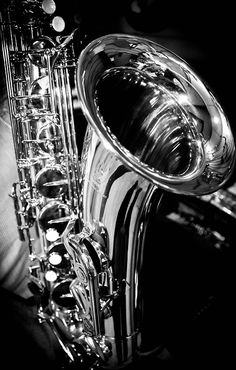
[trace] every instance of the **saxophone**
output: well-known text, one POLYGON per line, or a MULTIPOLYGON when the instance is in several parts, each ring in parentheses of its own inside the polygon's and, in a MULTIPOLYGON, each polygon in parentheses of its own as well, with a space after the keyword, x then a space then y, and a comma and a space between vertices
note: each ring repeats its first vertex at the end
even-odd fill
MULTIPOLYGON (((37 298, 39 320, 47 322, 60 343, 69 364, 90 368, 95 365, 105 368, 122 368, 146 353, 142 330, 143 310, 143 263, 146 235, 152 207, 159 207, 164 191, 195 196, 211 194, 221 188, 230 177, 235 164, 235 143, 228 120, 221 106, 211 91, 186 62, 164 47, 144 38, 125 34, 113 34, 102 36, 82 47, 77 59, 74 52, 76 30, 65 36, 63 19, 55 15, 56 5, 53 0, 10 0, 1 15, 1 36, 10 114, 19 179, 12 189, 20 238, 28 241, 30 266, 29 285, 37 298), (74 112, 73 95, 74 87, 87 125, 80 153, 77 144, 80 127, 74 112)), ((154 352, 159 348, 159 344, 149 351, 154 352)))

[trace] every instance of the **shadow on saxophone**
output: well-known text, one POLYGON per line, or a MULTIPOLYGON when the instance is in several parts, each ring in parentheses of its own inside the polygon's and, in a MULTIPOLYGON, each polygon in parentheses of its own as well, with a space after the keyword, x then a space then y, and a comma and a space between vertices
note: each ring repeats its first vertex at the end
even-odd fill
POLYGON ((235 164, 235 143, 228 120, 221 106, 207 86, 190 67, 187 63, 169 50, 145 38, 122 34, 112 34, 100 37, 81 49, 80 55, 76 58, 73 47, 74 32, 70 36, 58 35, 63 32, 63 21, 53 18, 52 1, 19 1, 10 1, 6 13, 2 14, 1 25, 2 45, 11 122, 19 179, 13 186, 12 196, 14 200, 20 238, 28 240, 30 267, 30 288, 38 298, 38 320, 48 323, 64 351, 69 364, 90 367, 120 368, 128 365, 138 358, 158 351, 160 343, 155 343, 146 351, 142 331, 144 301, 143 272, 144 253, 151 209, 161 206, 163 191, 192 196, 211 194, 221 188, 230 177, 235 164), (80 106, 87 123, 82 152, 78 152, 76 135, 80 135, 79 124, 75 119, 72 98, 74 75, 80 106), (18 15, 16 6, 21 6, 22 21, 18 15), (53 31, 48 29, 49 24, 55 25, 53 31), (34 243, 35 239, 40 240, 40 245, 34 243))

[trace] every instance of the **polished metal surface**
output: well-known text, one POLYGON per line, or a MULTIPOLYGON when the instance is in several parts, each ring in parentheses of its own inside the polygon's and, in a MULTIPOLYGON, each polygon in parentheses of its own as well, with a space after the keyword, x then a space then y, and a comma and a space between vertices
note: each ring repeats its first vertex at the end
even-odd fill
POLYGON ((136 36, 122 35, 108 35, 95 40, 82 51, 78 66, 77 80, 79 92, 83 108, 89 122, 110 151, 119 155, 123 163, 155 184, 167 190, 183 194, 200 194, 213 192, 223 185, 230 175, 235 162, 234 140, 228 120, 221 106, 207 86, 190 67, 186 62, 170 51, 151 41, 136 36))
POLYGON ((110 263, 113 281, 117 284, 109 303, 111 315, 105 319, 102 327, 102 333, 112 346, 111 353, 104 366, 116 368, 129 363, 136 357, 142 355, 143 338, 140 329, 142 322, 143 290, 142 281, 143 255, 146 229, 148 224, 151 204, 156 204, 157 210, 162 197, 162 190, 189 195, 202 195, 214 192, 226 182, 234 168, 235 156, 234 139, 227 119, 221 107, 210 90, 185 62, 170 51, 161 46, 140 37, 115 34, 105 36, 93 41, 82 51, 77 64, 77 85, 83 111, 89 124, 86 135, 81 160, 81 180, 80 213, 85 229, 89 230, 88 234, 98 233, 101 228, 106 236, 106 254, 110 263))

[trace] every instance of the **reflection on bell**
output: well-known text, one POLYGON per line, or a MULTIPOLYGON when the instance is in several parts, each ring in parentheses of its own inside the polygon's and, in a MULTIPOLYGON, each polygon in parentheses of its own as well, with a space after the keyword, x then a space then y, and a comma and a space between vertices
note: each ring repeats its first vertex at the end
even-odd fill
POLYGON ((176 92, 180 90, 171 86, 173 90, 169 91, 162 80, 155 84, 152 77, 131 68, 113 67, 109 71, 104 73, 96 85, 96 95, 95 102, 99 113, 104 122, 108 123, 113 135, 116 135, 118 141, 126 148, 143 164, 157 170, 164 172, 168 175, 175 175, 180 176, 195 167, 200 167, 204 164, 203 157, 203 148, 199 133, 196 129, 194 120, 178 102, 178 96, 176 92), (109 105, 105 103, 109 100, 110 91, 113 91, 113 99, 109 105))

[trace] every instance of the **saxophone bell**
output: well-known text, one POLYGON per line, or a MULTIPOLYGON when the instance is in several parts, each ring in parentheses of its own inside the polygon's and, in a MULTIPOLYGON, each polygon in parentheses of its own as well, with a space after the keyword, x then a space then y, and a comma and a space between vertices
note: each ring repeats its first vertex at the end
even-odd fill
MULTIPOLYGON (((99 38, 91 42, 81 53, 77 63, 77 87, 82 109, 88 124, 81 157, 81 189, 79 206, 81 219, 85 230, 90 230, 85 240, 94 236, 98 230, 98 224, 106 233, 105 249, 110 271, 109 283, 111 294, 107 305, 110 313, 107 318, 96 305, 94 315, 100 323, 99 334, 104 336, 111 346, 110 354, 102 366, 109 368, 119 368, 125 366, 144 353, 145 341, 142 334, 143 310, 143 258, 147 228, 150 219, 151 209, 155 204, 157 210, 161 201, 163 190, 178 194, 197 195, 212 193, 222 186, 229 179, 235 164, 235 143, 228 120, 221 106, 207 86, 190 67, 187 63, 170 51, 155 43, 141 37, 119 34, 111 34, 99 38)), ((156 343, 152 348, 159 348, 160 343, 156 343)), ((96 288, 101 292, 100 281, 96 288)), ((104 297, 100 296, 100 306, 104 297)))
POLYGON ((77 71, 77 84, 83 110, 88 121, 99 137, 109 150, 120 158, 123 163, 155 184, 168 191, 184 194, 196 195, 214 192, 226 182, 231 174, 235 162, 234 139, 228 120, 222 108, 209 88, 197 75, 186 62, 170 51, 151 41, 128 35, 109 35, 92 42, 88 47, 83 50, 79 59, 77 71))

